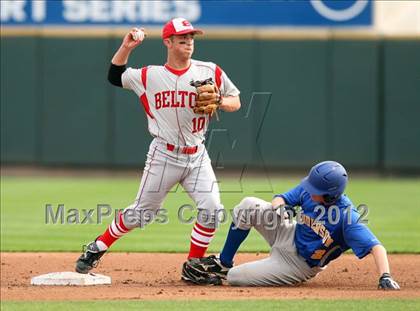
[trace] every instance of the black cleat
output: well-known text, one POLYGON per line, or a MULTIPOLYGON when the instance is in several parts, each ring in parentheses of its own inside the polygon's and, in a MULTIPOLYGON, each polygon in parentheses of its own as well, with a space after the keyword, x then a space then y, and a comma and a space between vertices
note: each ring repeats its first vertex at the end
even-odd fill
POLYGON ((210 273, 204 272, 199 267, 199 259, 193 258, 184 263, 182 268, 182 272, 181 279, 188 283, 192 283, 198 285, 222 285, 222 279, 218 276, 214 274, 210 273))
POLYGON ((199 269, 204 272, 215 275, 223 279, 226 279, 228 271, 231 269, 229 268, 224 266, 221 262, 219 258, 214 255, 209 256, 201 258, 198 265, 199 269))
POLYGON ((84 253, 77 259, 75 270, 79 273, 85 274, 89 273, 90 270, 97 267, 99 263, 100 259, 104 254, 107 251, 100 251, 96 243, 96 241, 91 242, 91 243, 84 247, 84 253))

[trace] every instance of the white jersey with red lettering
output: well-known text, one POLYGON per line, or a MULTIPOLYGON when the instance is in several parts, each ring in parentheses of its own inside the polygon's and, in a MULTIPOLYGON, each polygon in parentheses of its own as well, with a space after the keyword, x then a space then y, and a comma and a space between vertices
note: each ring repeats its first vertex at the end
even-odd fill
POLYGON ((194 113, 195 100, 197 95, 195 87, 190 85, 190 81, 204 80, 209 78, 213 79, 220 90, 223 97, 232 96, 238 96, 240 92, 220 67, 213 63, 194 60, 191 60, 191 64, 188 69, 180 71, 172 69, 168 65, 160 66, 149 66, 138 69, 129 68, 122 74, 122 81, 123 87, 134 91, 140 99, 148 118, 148 128, 150 133, 153 137, 157 137, 171 144, 179 146, 193 146, 198 145, 204 141, 204 136, 208 127, 210 119, 209 115, 203 115, 194 113))

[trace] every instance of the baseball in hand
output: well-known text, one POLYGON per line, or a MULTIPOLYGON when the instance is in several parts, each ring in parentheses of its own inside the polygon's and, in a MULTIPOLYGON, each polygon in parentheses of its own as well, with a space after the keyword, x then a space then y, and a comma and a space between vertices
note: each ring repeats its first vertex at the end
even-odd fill
POLYGON ((132 39, 135 41, 143 41, 143 40, 145 36, 144 32, 140 29, 136 29, 132 32, 131 36, 132 34, 132 39))

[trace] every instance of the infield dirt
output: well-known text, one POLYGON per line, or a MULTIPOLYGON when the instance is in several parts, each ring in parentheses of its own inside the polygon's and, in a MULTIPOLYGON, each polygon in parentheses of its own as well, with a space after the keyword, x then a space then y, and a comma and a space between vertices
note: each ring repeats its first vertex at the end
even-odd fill
MULTIPOLYGON (((112 285, 88 287, 52 286, 30 286, 31 277, 45 273, 63 271, 73 271, 75 261, 80 254, 74 253, 1 253, 1 300, 85 300, 146 299, 150 300, 163 299, 261 299, 307 299, 311 298, 328 299, 420 298, 420 255, 390 255, 392 274, 402 287, 402 291, 384 292, 376 289, 378 278, 372 256, 359 261, 354 255, 345 255, 329 265, 327 269, 308 282, 295 287, 276 287, 254 288, 250 287, 210 286, 204 287, 185 284, 180 278, 180 268, 187 255, 183 254, 140 253, 110 253, 104 257, 100 265, 94 272, 112 276, 112 285)), ((267 254, 239 254, 236 259, 236 263, 258 260, 268 256, 267 254)))

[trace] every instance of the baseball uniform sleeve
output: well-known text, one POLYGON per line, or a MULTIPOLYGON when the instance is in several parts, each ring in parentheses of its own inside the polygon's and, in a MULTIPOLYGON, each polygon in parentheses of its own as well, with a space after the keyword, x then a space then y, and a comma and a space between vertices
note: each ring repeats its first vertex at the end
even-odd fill
POLYGON ((298 206, 302 204, 301 200, 301 196, 303 189, 300 185, 299 185, 294 188, 282 194, 275 195, 275 197, 282 197, 288 205, 293 206, 298 206))
POLYGON ((372 248, 376 245, 380 244, 380 242, 367 226, 359 221, 360 215, 353 207, 349 212, 345 213, 343 225, 344 227, 343 233, 344 239, 347 245, 352 249, 356 256, 360 259, 364 257, 369 254, 372 248))
POLYGON ((218 65, 214 64, 212 65, 215 65, 215 81, 221 92, 222 96, 226 97, 231 96, 239 96, 240 92, 227 75, 218 65))
POLYGON ((122 81, 123 88, 128 89, 133 91, 139 96, 141 96, 145 91, 145 89, 141 80, 141 69, 139 69, 127 68, 121 77, 122 81))
POLYGON ((222 80, 221 89, 222 96, 226 97, 229 96, 239 96, 240 92, 237 88, 229 78, 224 71, 223 73, 222 71, 221 80, 222 80))

